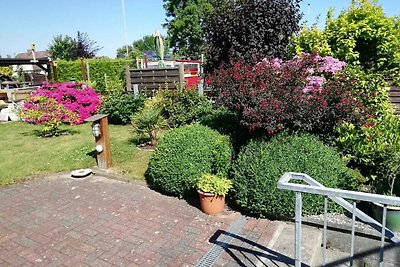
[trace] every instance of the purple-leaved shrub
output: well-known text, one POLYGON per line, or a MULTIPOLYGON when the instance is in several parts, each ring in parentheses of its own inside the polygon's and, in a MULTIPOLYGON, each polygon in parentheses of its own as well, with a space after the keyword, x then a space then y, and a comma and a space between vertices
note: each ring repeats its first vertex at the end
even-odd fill
POLYGON ((251 131, 263 131, 271 136, 284 130, 300 131, 320 135, 332 135, 336 126, 343 121, 353 121, 359 118, 358 114, 366 112, 360 100, 363 96, 359 96, 353 88, 353 80, 348 78, 344 71, 345 63, 331 57, 322 57, 316 54, 305 54, 286 61, 278 59, 267 58, 255 63, 236 61, 221 67, 214 72, 210 80, 212 87, 216 91, 218 99, 221 103, 239 114, 240 123, 251 131))

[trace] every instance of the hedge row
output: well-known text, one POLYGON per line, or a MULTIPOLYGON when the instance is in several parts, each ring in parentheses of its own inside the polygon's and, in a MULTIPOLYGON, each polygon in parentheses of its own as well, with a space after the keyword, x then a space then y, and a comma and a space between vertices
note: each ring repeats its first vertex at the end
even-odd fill
MULTIPOLYGON (((123 84, 125 80, 124 75, 125 66, 128 65, 132 68, 134 63, 132 60, 120 59, 85 59, 84 61, 85 73, 86 71, 86 61, 89 65, 90 81, 96 84, 92 86, 98 91, 101 92, 106 88, 106 81, 117 81, 123 84)), ((69 81, 82 81, 82 75, 81 60, 69 61, 59 60, 61 61, 57 61, 58 71, 58 79, 60 82, 69 81)))

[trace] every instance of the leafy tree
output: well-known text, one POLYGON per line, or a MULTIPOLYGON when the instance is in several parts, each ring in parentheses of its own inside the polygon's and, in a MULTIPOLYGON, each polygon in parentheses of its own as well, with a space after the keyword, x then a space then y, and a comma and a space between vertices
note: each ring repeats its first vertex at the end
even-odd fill
POLYGON ((134 48, 142 52, 146 51, 151 50, 155 51, 156 49, 155 43, 153 35, 145 35, 142 39, 136 40, 133 42, 133 48, 134 48))
POLYGON ((75 46, 75 42, 74 39, 67 35, 66 34, 64 38, 62 35, 59 35, 55 36, 52 42, 49 46, 49 50, 53 59, 58 60, 71 60, 72 52, 75 46))
POLYGON ((74 39, 67 35, 64 38, 61 34, 55 37, 49 46, 49 50, 53 58, 57 60, 74 60, 81 57, 86 58, 92 58, 96 56, 96 53, 103 47, 96 46, 96 42, 90 39, 87 33, 81 33, 79 30, 77 33, 77 37, 74 39))
POLYGON ((322 56, 331 56, 332 54, 331 47, 328 43, 326 32, 318 29, 316 25, 310 27, 306 26, 302 28, 297 37, 293 38, 293 45, 294 51, 291 53, 299 55, 304 52, 307 53, 311 53, 315 51, 322 56))
POLYGON ((328 12, 327 25, 325 31, 334 56, 347 62, 362 66, 366 70, 372 70, 383 71, 392 69, 399 66, 400 52, 400 34, 396 25, 396 20, 385 15, 382 7, 378 5, 375 1, 365 0, 354 0, 348 9, 341 12, 336 19, 332 18, 332 11, 328 12))
POLYGON ((128 57, 127 55, 127 51, 126 46, 123 46, 117 49, 116 56, 116 58, 131 58, 142 57, 142 53, 136 49, 131 45, 128 45, 128 57))
POLYGON ((328 10, 326 26, 322 32, 315 27, 304 28, 295 39, 296 46, 295 47, 296 53, 317 51, 321 54, 331 55, 353 65, 357 65, 367 71, 376 71, 388 74, 398 71, 400 64, 400 23, 398 17, 392 18, 386 17, 381 6, 374 1, 366 0, 354 0, 347 10, 342 11, 337 18, 333 18, 333 9, 328 10))
POLYGON ((1 66, 0 69, 0 77, 4 75, 5 76, 12 76, 13 72, 13 68, 9 66, 1 66))
POLYGON ((266 56, 283 58, 287 56, 288 48, 290 41, 290 37, 299 30, 299 22, 301 18, 299 0, 212 0, 214 10, 205 19, 204 29, 206 36, 207 45, 206 50, 207 66, 207 70, 211 70, 218 67, 223 62, 228 62, 230 58, 240 59, 247 61, 251 60, 255 57, 266 57, 266 56))
POLYGON ((96 42, 90 39, 87 33, 82 33, 78 31, 76 39, 74 39, 75 45, 73 51, 72 49, 71 57, 72 59, 76 59, 81 57, 86 58, 92 58, 96 56, 96 53, 103 47, 96 46, 96 42))
POLYGON ((200 56, 202 48, 204 44, 204 34, 202 26, 202 22, 206 16, 213 8, 210 0, 164 0, 164 7, 166 11, 166 14, 169 19, 165 25, 168 29, 168 34, 173 52, 185 58, 197 58, 200 56))
MULTIPOLYGON (((133 41, 132 45, 128 45, 129 58, 143 57, 142 56, 142 54, 147 51, 156 51, 155 40, 153 36, 154 35, 146 35, 140 39, 133 41)), ((126 58, 126 46, 121 46, 123 47, 118 48, 116 57, 119 58, 126 58)), ((164 55, 168 54, 169 50, 169 40, 165 38, 164 43, 164 55)))

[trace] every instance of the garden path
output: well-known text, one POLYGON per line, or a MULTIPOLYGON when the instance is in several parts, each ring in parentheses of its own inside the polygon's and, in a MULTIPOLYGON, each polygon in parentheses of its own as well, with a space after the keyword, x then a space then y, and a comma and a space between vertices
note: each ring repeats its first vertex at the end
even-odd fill
MULTIPOLYGON (((124 182, 98 175, 93 175, 84 179, 72 179, 64 173, 30 181, 0 189, 0 266, 211 266, 204 263, 211 259, 214 266, 292 266, 293 232, 291 223, 246 217, 236 212, 229 211, 217 216, 209 216, 202 213, 197 207, 184 200, 165 196, 151 189, 142 181, 124 182)), ((305 259, 311 264, 315 256, 314 252, 320 243, 320 231, 307 227, 304 232, 305 259)))

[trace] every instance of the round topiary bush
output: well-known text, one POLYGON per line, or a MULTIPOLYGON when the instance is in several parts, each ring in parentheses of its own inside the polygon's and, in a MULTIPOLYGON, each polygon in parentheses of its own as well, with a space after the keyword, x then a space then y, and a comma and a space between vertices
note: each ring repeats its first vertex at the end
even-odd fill
POLYGON ((148 182, 162 192, 175 196, 181 197, 188 196, 193 189, 194 184, 197 177, 204 173, 209 173, 221 176, 227 176, 230 167, 231 153, 231 149, 228 138, 209 128, 198 124, 193 124, 180 127, 169 131, 160 142, 150 159, 146 174, 146 178, 148 182))
MULTIPOLYGON (((243 210, 253 215, 263 217, 290 217, 294 216, 295 198, 294 192, 277 189, 277 182, 284 172, 300 172, 305 173, 327 187, 353 190, 357 187, 357 183, 352 172, 334 149, 325 145, 315 137, 308 135, 292 135, 282 134, 269 141, 252 141, 242 149, 233 165, 233 178, 234 186, 232 200, 243 210)), ((303 194, 303 214, 319 214, 323 212, 323 197, 310 194, 303 194)), ((341 212, 341 208, 330 201, 329 212, 341 212)))

